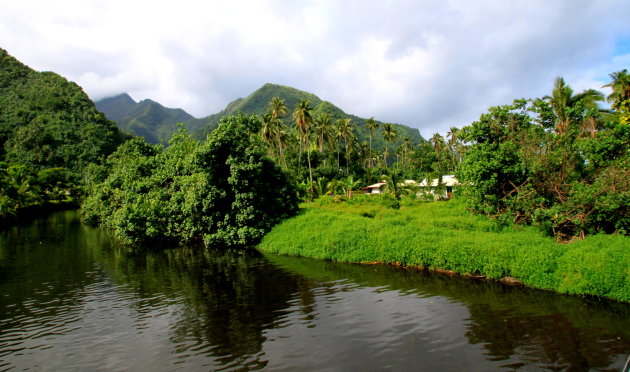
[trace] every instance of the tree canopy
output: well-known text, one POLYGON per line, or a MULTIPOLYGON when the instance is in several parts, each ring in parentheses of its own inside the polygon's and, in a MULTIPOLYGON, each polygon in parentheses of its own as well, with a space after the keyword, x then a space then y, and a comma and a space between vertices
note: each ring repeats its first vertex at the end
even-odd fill
POLYGON ((210 247, 246 247, 256 243, 275 223, 297 212, 297 193, 287 174, 265 155, 265 147, 256 133, 260 130, 260 121, 255 117, 225 117, 203 144, 195 140, 183 129, 173 137, 166 148, 135 139, 124 144, 101 166, 92 166, 89 173, 89 195, 82 208, 84 220, 102 225, 113 230, 116 236, 131 244, 181 244, 201 242, 210 247))

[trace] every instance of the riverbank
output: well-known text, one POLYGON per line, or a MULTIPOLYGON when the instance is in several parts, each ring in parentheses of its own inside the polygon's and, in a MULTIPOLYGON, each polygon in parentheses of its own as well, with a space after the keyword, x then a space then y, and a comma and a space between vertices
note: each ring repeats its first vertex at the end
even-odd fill
POLYGON ((382 263, 449 271, 457 274, 481 276, 491 279, 516 278, 528 286, 565 293, 601 296, 630 303, 630 238, 617 235, 599 235, 565 244, 558 243, 534 228, 513 225, 501 226, 484 217, 470 215, 459 201, 428 203, 409 203, 397 209, 388 206, 387 199, 360 197, 353 201, 341 203, 316 202, 303 205, 300 215, 285 221, 273 228, 258 246, 259 250, 268 253, 299 256, 350 263, 382 263))

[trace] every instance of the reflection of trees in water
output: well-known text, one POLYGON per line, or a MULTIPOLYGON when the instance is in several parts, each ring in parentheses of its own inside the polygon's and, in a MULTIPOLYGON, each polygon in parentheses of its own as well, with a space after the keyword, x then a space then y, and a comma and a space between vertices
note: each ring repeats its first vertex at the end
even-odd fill
POLYGON ((115 266, 122 280, 130 284, 141 297, 150 298, 156 294, 183 301, 183 312, 177 324, 173 325, 170 334, 178 355, 201 354, 214 357, 218 365, 246 365, 250 368, 264 367, 265 363, 256 354, 260 352, 265 339, 263 331, 276 322, 297 292, 301 294, 309 291, 299 291, 297 278, 273 266, 255 252, 218 252, 201 249, 176 249, 159 252, 148 252, 132 254, 122 254, 115 252, 115 266))
POLYGON ((630 351, 630 305, 608 301, 598 301, 521 288, 509 288, 496 284, 379 266, 361 266, 276 256, 263 258, 254 252, 217 252, 189 249, 131 253, 122 248, 110 248, 112 244, 106 233, 80 224, 68 213, 52 215, 28 227, 17 227, 2 234, 0 256, 0 314, 6 321, 0 328, 19 328, 18 316, 32 310, 20 304, 42 305, 40 316, 49 316, 52 324, 57 325, 60 319, 55 312, 64 307, 64 319, 72 320, 81 302, 83 289, 95 282, 111 284, 111 277, 118 285, 116 291, 122 292, 138 318, 155 315, 150 311, 173 311, 167 330, 178 356, 200 355, 214 360, 216 368, 239 366, 262 368, 266 363, 262 351, 266 329, 285 327, 293 311, 299 309, 307 326, 317 324, 317 299, 362 286, 390 289, 417 296, 441 296, 464 305, 469 309, 468 330, 465 335, 471 344, 481 344, 487 351, 487 359, 501 361, 513 369, 523 365, 554 369, 606 368, 621 354, 630 351))
POLYGON ((506 363, 506 367, 517 368, 524 365, 540 368, 579 370, 594 368, 605 368, 630 349, 630 330, 627 326, 630 315, 630 305, 617 302, 563 295, 521 287, 507 287, 497 283, 471 280, 459 277, 453 277, 422 271, 404 270, 378 265, 371 266, 343 264, 269 255, 268 259, 280 266, 314 280, 332 281, 346 278, 357 284, 374 287, 385 287, 407 293, 414 292, 421 296, 442 296, 465 305, 469 309, 468 330, 465 335, 471 344, 481 344, 488 351, 487 358, 494 361, 511 360, 514 364, 506 363))
POLYGON ((514 367, 529 365, 535 365, 541 368, 569 370, 586 370, 590 368, 604 368, 614 363, 613 356, 625 353, 628 349, 629 344, 620 340, 618 335, 600 328, 587 326, 577 327, 562 313, 543 314, 525 314, 510 310, 494 309, 488 304, 473 304, 468 306, 470 313, 470 321, 466 335, 472 344, 482 343, 484 347, 489 353, 490 359, 498 361, 514 359, 518 361, 507 366, 514 367))
POLYGON ((0 232, 0 332, 4 329, 22 329, 26 326, 20 323, 26 319, 37 319, 40 327, 52 327, 64 321, 76 320, 76 312, 80 309, 79 305, 83 302, 82 289, 94 282, 96 278, 85 274, 93 269, 93 253, 79 248, 82 243, 75 239, 81 228, 75 211, 65 211, 30 220, 0 232))

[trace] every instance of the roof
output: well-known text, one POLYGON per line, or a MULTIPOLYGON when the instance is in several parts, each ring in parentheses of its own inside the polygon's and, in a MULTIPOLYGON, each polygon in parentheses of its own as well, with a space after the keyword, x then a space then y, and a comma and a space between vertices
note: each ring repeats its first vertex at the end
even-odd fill
MULTIPOLYGON (((449 186, 456 186, 460 185, 460 182, 456 179, 454 175, 444 175, 440 178, 442 178, 442 185, 449 186)), ((436 178, 431 181, 430 187, 437 187, 438 185, 438 178, 436 178)), ((425 178, 420 184, 421 187, 427 187, 427 179, 425 178)))
POLYGON ((364 187, 363 189, 373 189, 373 188, 377 189, 386 184, 386 182, 384 181, 382 181, 375 184, 364 187))

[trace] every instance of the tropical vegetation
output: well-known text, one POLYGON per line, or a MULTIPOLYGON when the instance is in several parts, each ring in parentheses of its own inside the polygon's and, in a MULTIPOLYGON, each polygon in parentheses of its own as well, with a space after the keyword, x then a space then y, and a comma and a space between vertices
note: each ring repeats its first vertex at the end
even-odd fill
POLYGON ((547 237, 534 227, 502 223, 480 216, 471 215, 462 201, 456 199, 438 203, 422 203, 406 197, 398 200, 386 194, 382 196, 359 196, 342 203, 324 199, 303 205, 303 213, 283 222, 266 235, 257 248, 265 253, 290 255, 343 262, 368 264, 383 263, 437 270, 444 273, 466 275, 478 279, 501 279, 519 282, 531 287, 558 291, 562 293, 595 295, 630 302, 630 252, 627 248, 627 237, 620 235, 597 235, 568 244, 558 244, 553 238, 547 237))
POLYGON ((101 161, 127 138, 101 112, 97 111, 88 96, 75 84, 52 72, 36 72, 15 59, 4 50, 0 49, 0 188, 0 221, 13 219, 23 211, 71 203, 75 204, 80 193, 78 188, 83 170, 88 164, 101 161))
POLYGON ((224 118, 204 143, 196 141, 183 129, 169 141, 169 147, 147 144, 144 140, 134 139, 123 144, 101 165, 92 165, 87 172, 87 197, 82 206, 84 220, 110 229, 118 238, 132 246, 150 245, 154 246, 204 243, 206 247, 227 248, 250 247, 258 242, 273 225, 297 212, 297 192, 287 174, 265 155, 265 149, 258 135, 261 125, 259 118, 238 116, 224 118))

